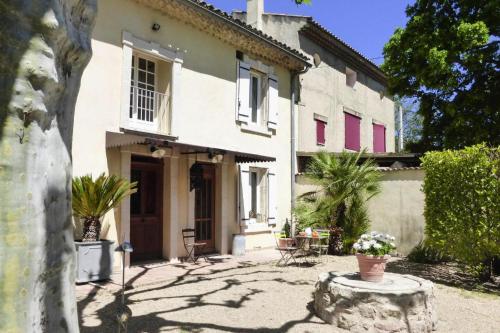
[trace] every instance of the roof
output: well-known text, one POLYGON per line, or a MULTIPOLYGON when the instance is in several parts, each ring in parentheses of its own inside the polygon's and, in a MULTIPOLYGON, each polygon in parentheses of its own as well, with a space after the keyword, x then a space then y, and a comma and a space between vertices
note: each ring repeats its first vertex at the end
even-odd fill
POLYGON ((320 24, 311 17, 307 17, 307 24, 299 32, 321 45, 329 51, 341 57, 348 62, 351 66, 359 68, 365 71, 375 79, 386 85, 387 79, 385 73, 381 70, 379 66, 334 34, 320 24))
POLYGON ((310 66, 307 56, 298 51, 240 20, 234 18, 229 14, 201 0, 136 0, 136 1, 163 12, 200 29, 208 32, 222 40, 242 48, 242 51, 264 57, 265 50, 259 50, 244 43, 250 39, 260 43, 265 48, 271 48, 281 54, 278 60, 267 56, 267 60, 282 64, 286 67, 299 70, 310 66), (212 24, 209 20, 216 21, 218 25, 212 24), (238 36, 234 36, 235 29, 238 33, 238 36))

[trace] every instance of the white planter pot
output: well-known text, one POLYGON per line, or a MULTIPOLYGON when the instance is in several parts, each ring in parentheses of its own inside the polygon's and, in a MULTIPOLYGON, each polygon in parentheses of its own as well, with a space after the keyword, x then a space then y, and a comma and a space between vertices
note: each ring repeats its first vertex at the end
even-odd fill
POLYGON ((75 241, 76 253, 76 283, 84 283, 93 281, 97 281, 109 279, 111 275, 113 267, 114 241, 106 240, 100 240, 102 241, 90 242, 83 242, 75 241))

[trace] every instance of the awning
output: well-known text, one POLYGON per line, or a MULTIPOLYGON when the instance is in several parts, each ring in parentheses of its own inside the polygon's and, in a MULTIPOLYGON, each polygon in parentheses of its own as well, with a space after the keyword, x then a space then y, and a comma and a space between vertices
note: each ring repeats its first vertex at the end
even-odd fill
POLYGON ((231 154, 235 155, 235 163, 275 162, 277 158, 268 156, 231 150, 223 149, 215 147, 193 145, 176 142, 177 137, 168 136, 132 131, 128 130, 124 130, 124 132, 116 132, 106 131, 106 148, 111 148, 137 144, 153 144, 158 147, 177 147, 181 149, 183 154, 187 154, 191 153, 196 154, 210 153, 231 154))

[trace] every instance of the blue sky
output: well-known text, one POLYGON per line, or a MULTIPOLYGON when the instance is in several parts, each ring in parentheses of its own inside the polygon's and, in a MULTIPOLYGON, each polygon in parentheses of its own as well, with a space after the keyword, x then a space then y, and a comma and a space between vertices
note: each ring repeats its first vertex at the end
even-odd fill
MULTIPOLYGON (((389 39, 397 27, 404 27, 407 20, 404 12, 407 5, 414 2, 411 0, 312 0, 312 5, 306 5, 296 6, 293 0, 265 0, 265 12, 282 13, 313 16, 315 20, 377 64, 383 63, 382 54, 383 46, 389 39)), ((218 8, 230 12, 235 9, 246 10, 246 0, 205 0, 218 8)))

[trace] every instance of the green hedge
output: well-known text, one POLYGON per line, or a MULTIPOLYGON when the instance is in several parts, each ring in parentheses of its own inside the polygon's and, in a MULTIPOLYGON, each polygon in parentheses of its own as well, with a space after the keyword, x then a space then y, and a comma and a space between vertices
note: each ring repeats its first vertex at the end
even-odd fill
POLYGON ((484 145, 477 145, 457 151, 429 152, 422 159, 425 175, 423 189, 425 193, 425 202, 426 236, 428 244, 458 260, 467 264, 485 274, 490 274, 491 264, 494 258, 500 255, 500 147, 490 149, 484 145))

